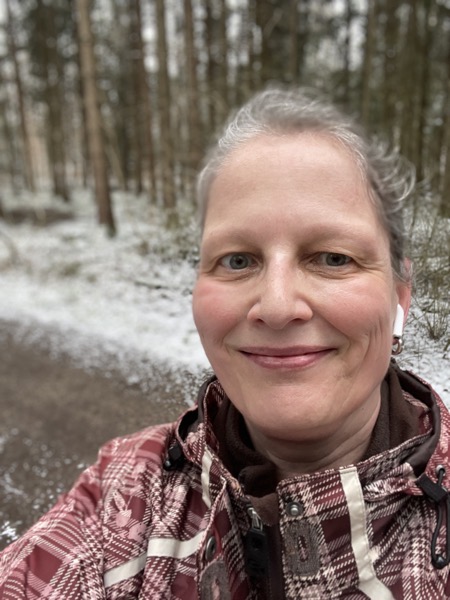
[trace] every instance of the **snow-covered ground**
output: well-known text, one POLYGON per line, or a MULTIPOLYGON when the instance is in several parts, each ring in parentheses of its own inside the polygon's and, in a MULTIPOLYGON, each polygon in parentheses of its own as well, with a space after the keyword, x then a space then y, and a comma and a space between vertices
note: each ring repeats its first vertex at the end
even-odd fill
MULTIPOLYGON (((109 367, 119 368, 132 384, 139 384, 145 389, 146 366, 149 360, 164 363, 171 367, 182 366, 196 373, 208 369, 208 363, 200 344, 191 315, 191 290, 195 276, 196 236, 191 227, 176 235, 170 235, 161 228, 159 211, 149 208, 146 198, 116 193, 114 201, 119 231, 116 238, 110 240, 95 222, 95 210, 91 199, 84 191, 74 194, 72 209, 77 218, 45 227, 28 224, 8 225, 0 220, 0 319, 17 322, 17 337, 24 342, 46 339, 56 356, 60 352, 69 353, 75 361, 87 367, 101 367, 107 375, 109 367), (116 365, 105 364, 104 356, 115 357, 116 365)), ((417 303, 413 302, 409 323, 405 331, 406 349, 399 362, 432 383, 450 406, 450 351, 444 339, 434 342, 426 338, 417 303)), ((37 211, 50 204, 49 194, 39 194, 31 198, 23 195, 22 202, 28 207, 32 201, 37 211)), ((6 194, 3 199, 4 206, 18 205, 19 200, 6 194)))

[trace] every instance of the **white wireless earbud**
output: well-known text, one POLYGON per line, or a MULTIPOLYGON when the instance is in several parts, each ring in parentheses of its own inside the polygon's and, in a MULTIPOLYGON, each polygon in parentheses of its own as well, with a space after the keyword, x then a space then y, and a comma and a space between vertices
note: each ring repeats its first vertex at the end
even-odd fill
POLYGON ((401 339, 403 334, 404 312, 403 308, 398 304, 397 307, 396 317, 394 323, 393 334, 394 338, 401 339))

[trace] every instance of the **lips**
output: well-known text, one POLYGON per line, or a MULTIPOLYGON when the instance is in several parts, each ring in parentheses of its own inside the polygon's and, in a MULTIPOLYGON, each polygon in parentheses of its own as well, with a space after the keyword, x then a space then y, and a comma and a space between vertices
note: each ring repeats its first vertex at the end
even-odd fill
POLYGON ((296 369, 305 368, 316 364, 335 350, 333 347, 315 346, 295 346, 291 347, 284 347, 280 348, 270 347, 245 347, 238 349, 243 356, 252 362, 264 368, 271 369, 296 369))

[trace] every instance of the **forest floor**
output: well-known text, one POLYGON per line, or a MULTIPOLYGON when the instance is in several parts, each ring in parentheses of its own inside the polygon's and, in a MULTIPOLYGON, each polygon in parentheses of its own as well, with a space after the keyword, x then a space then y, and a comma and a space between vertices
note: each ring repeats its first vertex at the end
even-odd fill
POLYGON ((94 461, 99 448, 106 440, 139 430, 145 426, 174 420, 187 406, 183 398, 187 388, 191 388, 194 395, 199 383, 193 375, 186 372, 183 377, 155 364, 149 365, 148 378, 151 387, 144 393, 138 385, 132 386, 121 373, 112 369, 106 378, 104 371, 95 368, 90 370, 76 366, 70 356, 61 354, 55 359, 50 348, 42 343, 18 343, 14 334, 17 324, 0 320, 0 441, 1 468, 0 487, 0 550, 24 531, 54 503, 58 494, 70 487, 81 470, 94 461), (180 390, 182 379, 184 389, 180 390))

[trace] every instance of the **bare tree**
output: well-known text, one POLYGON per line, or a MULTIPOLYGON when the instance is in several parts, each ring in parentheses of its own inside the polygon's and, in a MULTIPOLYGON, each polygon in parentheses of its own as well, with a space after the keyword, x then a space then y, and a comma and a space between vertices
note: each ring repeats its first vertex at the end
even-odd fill
POLYGON ((365 33, 365 43, 361 79, 361 100, 360 107, 361 119, 365 126, 369 126, 370 117, 371 83, 372 72, 375 50, 376 21, 377 19, 377 6, 378 0, 370 0, 367 5, 367 11, 365 33))
POLYGON ((194 37, 194 26, 191 0, 184 0, 185 58, 186 62, 187 82, 188 127, 189 131, 188 138, 190 150, 189 164, 188 166, 191 172, 188 179, 192 179, 192 174, 196 171, 201 158, 203 142, 199 105, 199 95, 197 69, 197 55, 194 37))
POLYGON ((426 165, 426 124, 428 109, 428 92, 430 84, 431 74, 430 66, 432 38, 432 29, 430 25, 431 11, 432 7, 431 0, 423 0, 422 29, 419 48, 420 54, 419 58, 420 68, 420 76, 417 82, 417 162, 416 164, 419 181, 425 177, 426 165))
POLYGON ((138 136, 142 150, 142 160, 146 160, 147 168, 149 197, 152 198, 156 193, 156 183, 154 157, 152 129, 152 112, 147 70, 145 64, 146 51, 142 34, 143 29, 141 3, 141 0, 131 0, 130 12, 133 24, 133 35, 135 39, 135 47, 136 51, 135 62, 135 76, 136 80, 135 84, 137 108, 140 119, 138 136))
POLYGON ((66 147, 65 130, 63 116, 65 108, 64 79, 64 62, 59 50, 60 36, 62 32, 58 30, 57 23, 61 22, 63 15, 57 4, 47 4, 41 0, 37 0, 31 7, 26 20, 30 23, 28 43, 31 55, 30 60, 35 73, 41 81, 42 97, 45 107, 45 132, 47 151, 53 184, 53 193, 66 201, 70 200, 69 191, 66 174, 66 147))
POLYGON ((110 235, 114 235, 116 230, 113 214, 104 145, 102 133, 101 118, 96 80, 96 71, 94 49, 94 43, 90 20, 90 0, 77 0, 77 18, 81 70, 86 118, 88 143, 95 183, 95 191, 97 203, 99 223, 106 226, 110 235))
POLYGON ((399 69, 398 58, 400 50, 400 41, 401 37, 399 32, 400 20, 398 14, 399 4, 399 0, 384 0, 383 13, 384 11, 384 27, 383 36, 384 46, 382 54, 382 88, 381 101, 382 101, 380 118, 382 127, 388 133, 394 145, 398 145, 399 137, 399 131, 397 119, 397 97, 398 91, 397 78, 399 69))
POLYGON ((255 0, 255 24, 259 32, 259 37, 260 41, 258 54, 255 53, 255 68, 256 66, 255 76, 257 87, 261 86, 263 82, 271 79, 271 57, 269 39, 273 30, 275 16, 273 8, 269 0, 255 0))
POLYGON ((174 154, 172 136, 171 109, 171 98, 168 68, 168 51, 166 29, 164 0, 156 0, 157 47, 158 65, 158 101, 159 123, 159 135, 161 162, 161 171, 163 202, 167 212, 169 226, 175 225, 177 220, 176 207, 175 181, 174 172, 174 154))
POLYGON ((350 62, 352 37, 352 24, 354 13, 354 9, 352 0, 347 0, 346 4, 345 25, 344 52, 343 79, 343 83, 342 100, 344 104, 348 105, 350 102, 351 74, 351 66, 350 62))
POLYGON ((293 83, 297 83, 299 75, 299 17, 298 8, 299 2, 296 0, 290 0, 289 7, 289 57, 288 80, 293 83))
POLYGON ((254 42, 254 0, 248 0, 235 9, 239 17, 240 28, 235 49, 235 55, 234 60, 237 65, 235 77, 235 83, 232 87, 232 94, 229 95, 230 104, 235 105, 240 105, 247 99, 251 91, 254 87, 253 76, 254 42))
POLYGON ((8 47, 13 66, 14 74, 14 78, 17 96, 19 112, 20 124, 25 172, 25 180, 27 188, 34 193, 35 187, 33 168, 31 147, 26 114, 25 101, 22 81, 15 37, 15 30, 11 8, 10 4, 10 0, 6 0, 7 19, 8 47))
POLYGON ((225 0, 204 0, 205 18, 204 24, 207 59, 207 81, 209 112, 208 119, 208 129, 214 131, 218 125, 222 124, 229 110, 230 101, 229 76, 229 69, 228 62, 230 49, 228 43, 227 32, 228 8, 225 0))
POLYGON ((229 110, 229 88, 228 79, 229 75, 228 62, 228 57, 229 51, 227 35, 228 10, 226 0, 219 0, 219 26, 218 30, 219 34, 218 39, 218 53, 219 73, 217 90, 219 95, 219 123, 223 122, 227 115, 229 110))
POLYGON ((0 101, 0 135, 2 139, 2 147, 3 151, 2 155, 6 165, 12 189, 16 190, 19 172, 18 165, 18 161, 14 129, 10 121, 10 103, 7 91, 7 86, 2 73, 2 65, 0 62, 0 88, 1 92, 0 101))
POLYGON ((203 0, 204 8, 204 25, 206 53, 206 81, 207 83, 205 87, 207 98, 207 127, 209 131, 214 131, 216 122, 214 92, 215 66, 214 54, 215 32, 215 23, 212 12, 212 6, 210 0, 203 0))
POLYGON ((402 109, 401 118, 401 134, 400 145, 402 153, 407 157, 417 166, 419 159, 418 152, 418 120, 417 99, 416 95, 417 89, 416 79, 420 77, 419 66, 419 55, 418 48, 420 48, 418 28, 418 18, 416 0, 408 0, 405 7, 407 11, 406 24, 406 33, 402 50, 402 63, 401 96, 402 109))
POLYGON ((443 141, 441 149, 442 161, 442 174, 440 184, 440 197, 441 199, 439 209, 441 216, 448 218, 450 218, 450 46, 449 44, 447 55, 447 84, 444 99, 444 130, 443 141))

